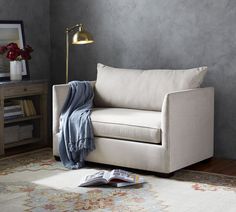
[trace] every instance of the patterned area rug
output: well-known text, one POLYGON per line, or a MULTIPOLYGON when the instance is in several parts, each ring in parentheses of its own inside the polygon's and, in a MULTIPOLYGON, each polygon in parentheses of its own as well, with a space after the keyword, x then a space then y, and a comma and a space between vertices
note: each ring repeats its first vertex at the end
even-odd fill
POLYGON ((166 179, 161 178, 151 175, 143 175, 147 182, 146 184, 123 188, 102 187, 82 188, 78 187, 79 181, 84 175, 94 173, 98 169, 90 168, 86 168, 71 171, 64 168, 61 163, 54 160, 51 149, 46 149, 6 158, 0 160, 0 212, 11 211, 32 211, 39 212, 50 211, 57 212, 61 211, 65 212, 70 211, 119 211, 123 212, 130 211, 146 211, 150 212, 167 211, 192 211, 220 211, 236 211, 236 178, 227 176, 210 174, 183 170, 176 173, 172 178, 166 179))

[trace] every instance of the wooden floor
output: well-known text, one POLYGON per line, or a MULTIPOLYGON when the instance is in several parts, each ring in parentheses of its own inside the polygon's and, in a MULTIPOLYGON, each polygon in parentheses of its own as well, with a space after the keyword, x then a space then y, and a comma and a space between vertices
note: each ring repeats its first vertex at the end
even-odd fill
POLYGON ((213 173, 215 173, 227 175, 236 176, 236 160, 224 159, 217 158, 213 158, 196 164, 188 167, 186 169, 208 172, 213 173))
POLYGON ((28 152, 40 149, 47 148, 47 147, 51 148, 51 146, 39 144, 32 145, 32 144, 30 145, 24 145, 16 147, 15 147, 5 150, 5 154, 4 155, 0 155, 0 159, 6 157, 6 156, 10 156, 19 154, 28 152))

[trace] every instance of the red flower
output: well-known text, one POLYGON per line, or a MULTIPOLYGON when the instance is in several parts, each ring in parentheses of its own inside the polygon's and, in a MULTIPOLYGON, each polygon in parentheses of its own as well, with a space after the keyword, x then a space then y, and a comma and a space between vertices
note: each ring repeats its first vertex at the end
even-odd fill
POLYGON ((10 43, 6 46, 8 50, 14 50, 19 49, 18 45, 15 43, 10 43))
POLYGON ((30 52, 26 50, 22 50, 21 49, 20 54, 23 60, 30 60, 31 59, 30 52))
POLYGON ((31 46, 27 45, 25 46, 25 50, 29 52, 29 53, 33 52, 33 48, 31 46))
POLYGON ((6 56, 9 60, 13 61, 17 59, 16 58, 20 55, 20 52, 18 51, 11 50, 9 51, 8 52, 6 56))
POLYGON ((7 47, 5 46, 1 46, 0 49, 0 54, 4 54, 7 50, 7 47))
POLYGON ((30 60, 31 58, 31 57, 30 53, 34 51, 33 50, 31 46, 27 45, 26 45, 24 49, 20 49, 17 44, 18 43, 10 43, 6 46, 4 46, 0 47, 0 54, 5 54, 6 52, 6 58, 7 58, 12 61, 17 60, 30 60))

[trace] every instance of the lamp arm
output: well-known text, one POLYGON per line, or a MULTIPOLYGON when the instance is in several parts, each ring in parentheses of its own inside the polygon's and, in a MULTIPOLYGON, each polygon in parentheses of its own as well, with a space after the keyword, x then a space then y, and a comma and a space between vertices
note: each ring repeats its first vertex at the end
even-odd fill
POLYGON ((77 24, 71 27, 66 28, 66 32, 68 32, 68 33, 75 30, 77 28, 82 27, 82 24, 77 24))

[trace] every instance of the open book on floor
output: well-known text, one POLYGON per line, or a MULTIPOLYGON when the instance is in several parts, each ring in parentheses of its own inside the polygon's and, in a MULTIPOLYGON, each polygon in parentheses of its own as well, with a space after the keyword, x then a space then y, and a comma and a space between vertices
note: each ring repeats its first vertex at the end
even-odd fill
POLYGON ((115 187, 120 187, 129 186, 137 184, 144 183, 144 178, 140 177, 137 175, 130 172, 125 171, 120 169, 115 169, 111 171, 100 171, 92 175, 89 175, 84 178, 80 183, 79 186, 82 187, 91 186, 95 186, 104 184, 108 184, 115 187))

